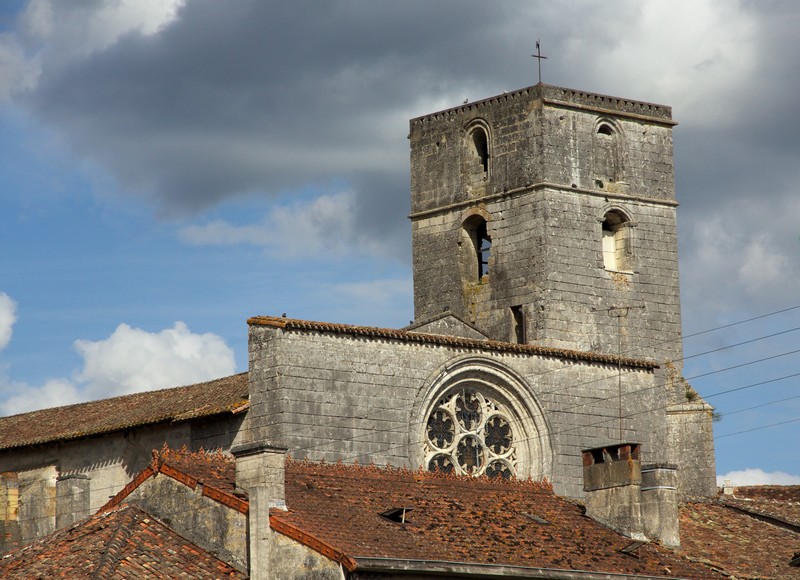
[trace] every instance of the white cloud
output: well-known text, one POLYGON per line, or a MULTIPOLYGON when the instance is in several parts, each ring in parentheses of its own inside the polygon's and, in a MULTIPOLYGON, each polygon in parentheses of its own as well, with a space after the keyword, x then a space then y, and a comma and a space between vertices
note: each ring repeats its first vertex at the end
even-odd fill
POLYGON ((108 48, 125 35, 133 32, 145 35, 155 34, 174 19, 185 0, 148 0, 122 1, 104 0, 84 4, 56 2, 52 0, 30 0, 18 17, 14 32, 0 35, 0 99, 4 99, 15 93, 20 93, 36 88, 43 67, 50 71, 59 69, 67 63, 87 57, 93 53, 108 48))
POLYGON ((360 309, 377 306, 387 308, 391 307, 412 294, 412 282, 410 278, 405 279, 383 279, 360 282, 334 284, 331 289, 331 294, 338 295, 354 304, 358 304, 360 309))
POLYGON ((0 416, 4 416, 22 413, 42 408, 60 406, 78 403, 85 399, 75 384, 66 379, 52 379, 37 387, 16 383, 12 383, 7 386, 8 390, 13 390, 14 395, 0 402, 0 416))
POLYGON ((762 200, 732 200, 724 206, 717 209, 713 217, 702 219, 695 218, 689 233, 688 251, 682 254, 682 275, 684 288, 691 288, 695 297, 714 296, 714 302, 703 301, 703 310, 734 311, 756 306, 763 311, 795 303, 796 289, 800 284, 800 251, 796 218, 800 209, 800 202, 787 196, 773 199, 766 218, 762 200))
POLYGON ((77 340, 74 347, 84 357, 84 370, 77 375, 78 381, 84 385, 82 389, 93 398, 101 398, 171 386, 190 384, 235 373, 234 353, 219 336, 210 333, 192 334, 183 322, 176 322, 172 328, 152 333, 121 323, 108 339, 97 341, 77 340))
POLYGON ((609 11, 606 3, 589 3, 584 9, 598 12, 595 20, 603 23, 603 28, 593 30, 593 34, 574 34, 567 42, 566 57, 589 76, 598 75, 593 81, 604 85, 615 94, 642 95, 671 105, 678 111, 681 122, 707 126, 729 121, 730 107, 740 106, 736 99, 724 98, 742 84, 742 78, 748 78, 757 65, 757 39, 766 23, 739 3, 725 0, 676 0, 668 2, 615 2, 615 18, 603 18, 601 13, 609 11), (584 68, 588 58, 595 66, 584 68))
POLYGON ((780 471, 766 472, 758 468, 748 468, 743 470, 733 471, 717 476, 717 485, 722 486, 726 480, 730 481, 734 486, 772 485, 800 485, 800 475, 793 475, 780 471))
MULTIPOLYGON (((204 225, 194 225, 183 228, 179 234, 185 241, 199 245, 228 245, 245 243, 264 247, 270 257, 290 259, 323 255, 340 256, 353 249, 353 245, 358 237, 355 225, 355 196, 349 191, 319 197, 309 203, 296 203, 286 206, 275 206, 258 224, 236 225, 224 220, 217 220, 204 225)), ((367 250, 375 250, 371 245, 367 250)))
POLYGON ((9 343, 11 339, 14 324, 16 320, 16 303, 6 294, 0 291, 0 350, 4 349, 9 343))
POLYGON ((20 16, 19 35, 30 43, 47 51, 51 59, 69 59, 85 56, 114 44, 123 35, 133 32, 151 36, 174 19, 184 0, 140 0, 132 1, 102 0, 81 5, 45 0, 31 0, 20 16))
POLYGON ((176 322, 173 327, 152 333, 121 323, 107 339, 98 341, 78 340, 74 346, 84 360, 83 369, 70 380, 62 378, 52 379, 40 386, 32 386, 0 379, 0 387, 14 395, 0 402, 0 415, 10 415, 47 407, 57 406, 163 388, 191 384, 230 375, 235 372, 234 353, 220 337, 212 333, 193 334, 183 322, 176 322))

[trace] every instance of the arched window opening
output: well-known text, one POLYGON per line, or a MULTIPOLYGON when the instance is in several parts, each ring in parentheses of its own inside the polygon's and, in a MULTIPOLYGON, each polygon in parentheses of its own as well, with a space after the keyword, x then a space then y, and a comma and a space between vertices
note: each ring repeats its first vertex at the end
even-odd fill
POLYGON ((521 305, 511 306, 511 311, 513 323, 513 337, 515 341, 520 344, 524 344, 527 343, 525 314, 521 305))
POLYGON ((606 270, 627 272, 632 271, 632 256, 631 223, 625 215, 617 211, 611 211, 606 214, 602 223, 602 249, 604 266, 606 270))
POLYGON ((593 150, 594 178, 595 183, 599 188, 604 189, 604 183, 610 183, 622 181, 620 142, 621 133, 609 122, 600 122, 596 127, 593 150))
POLYGON ((462 228, 462 271, 468 281, 473 283, 480 282, 484 276, 488 275, 492 244, 486 220, 481 215, 473 215, 464 222, 462 228))
POLYGON ((509 410, 491 396, 472 388, 463 388, 455 392, 450 392, 440 398, 428 415, 426 423, 424 448, 426 464, 429 470, 477 476, 483 475, 508 479, 516 475, 517 464, 516 435, 512 426, 515 422, 509 410))
POLYGON ((614 132, 612 128, 609 124, 605 123, 603 123, 599 125, 597 132, 599 134, 608 136, 612 136, 614 132))
POLYGON ((489 151, 488 146, 488 141, 486 133, 481 127, 477 127, 472 130, 472 140, 476 154, 483 170, 484 175, 488 174, 489 151))
POLYGON ((475 235, 475 246, 477 249, 478 279, 480 280, 483 276, 488 274, 488 265, 491 252, 491 239, 487 231, 487 224, 485 221, 481 221, 476 230, 475 235))

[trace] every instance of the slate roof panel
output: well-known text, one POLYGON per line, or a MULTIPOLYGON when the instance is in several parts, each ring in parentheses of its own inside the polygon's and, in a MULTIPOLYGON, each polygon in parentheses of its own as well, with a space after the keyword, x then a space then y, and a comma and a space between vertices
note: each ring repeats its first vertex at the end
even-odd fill
POLYGON ((247 372, 193 385, 140 393, 96 401, 46 409, 0 418, 0 450, 17 448, 56 441, 61 442, 156 423, 181 421, 233 411, 247 404, 249 394, 247 372))

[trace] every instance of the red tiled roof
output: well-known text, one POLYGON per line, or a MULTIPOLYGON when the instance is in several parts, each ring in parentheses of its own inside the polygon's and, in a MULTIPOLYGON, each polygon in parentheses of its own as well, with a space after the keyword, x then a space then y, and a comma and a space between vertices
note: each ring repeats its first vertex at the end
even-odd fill
POLYGON ((522 344, 421 333, 411 331, 310 321, 279 317, 257 316, 248 319, 248 324, 255 326, 267 326, 291 330, 320 332, 396 340, 406 342, 413 342, 480 350, 544 356, 611 364, 635 368, 651 369, 658 368, 658 364, 652 361, 595 353, 555 348, 526 344, 522 344))
POLYGON ((548 484, 525 481, 509 481, 450 477, 435 473, 336 464, 330 465, 289 461, 286 470, 286 501, 289 511, 272 511, 271 523, 275 529, 341 562, 350 569, 356 567, 359 559, 380 558, 421 561, 454 561, 483 565, 500 565, 691 578, 716 578, 721 577, 706 566, 692 562, 654 544, 643 545, 635 551, 637 558, 621 553, 632 541, 585 517, 580 506, 554 495, 548 484), (413 506, 404 524, 390 521, 380 515, 389 509, 413 506))
POLYGON ((791 568, 788 563, 800 549, 800 534, 760 520, 719 503, 687 503, 682 506, 680 522, 682 551, 691 557, 715 566, 738 578, 800 578, 800 568, 791 568))
POLYGON ((219 451, 209 451, 201 450, 190 452, 184 447, 176 451, 165 446, 159 451, 154 451, 152 463, 138 474, 103 507, 100 511, 114 508, 122 503, 129 495, 149 478, 161 474, 168 476, 193 489, 201 485, 203 495, 242 513, 248 514, 247 498, 235 493, 235 462, 232 458, 219 451))
POLYGON ((762 486, 735 487, 733 496, 722 495, 722 499, 725 504, 755 514, 771 518, 777 521, 792 525, 800 530, 800 486, 760 485, 762 486))
POLYGON ((734 488, 734 497, 740 499, 761 500, 800 503, 800 485, 758 485, 754 486, 739 486, 734 488))
POLYGON ((102 400, 36 411, 0 418, 0 450, 16 448, 56 441, 66 441, 155 423, 183 421, 200 417, 236 411, 248 403, 248 387, 247 372, 195 385, 141 393, 102 400))
POLYGON ((131 504, 113 510, 99 513, 71 527, 64 529, 0 558, 0 576, 5 579, 24 579, 49 577, 129 579, 170 578, 198 579, 247 578, 244 574, 180 536, 145 512, 131 504))

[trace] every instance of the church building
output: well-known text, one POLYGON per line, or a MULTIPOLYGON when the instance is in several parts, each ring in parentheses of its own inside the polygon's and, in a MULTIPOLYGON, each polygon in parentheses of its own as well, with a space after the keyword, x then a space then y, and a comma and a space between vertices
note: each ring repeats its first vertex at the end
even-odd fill
POLYGON ((414 319, 406 329, 390 329, 260 315, 249 319, 249 367, 246 373, 195 385, 0 418, 0 492, 6 550, 87 518, 128 487, 162 446, 217 449, 236 458, 236 485, 249 495, 249 518, 265 514, 258 529, 250 522, 249 558, 269 558, 256 544, 268 536, 272 510, 293 509, 284 493, 285 460, 368 465, 437 472, 459 478, 547 481, 555 495, 581 502, 591 517, 628 538, 679 547, 678 507, 681 500, 716 497, 711 407, 699 398, 682 376, 682 351, 671 108, 664 106, 540 84, 410 120, 414 319))

